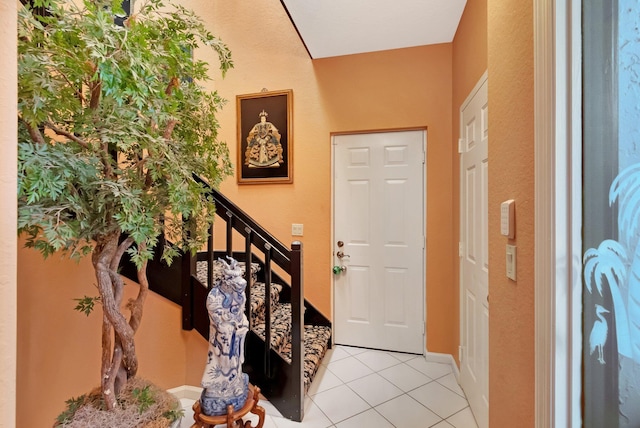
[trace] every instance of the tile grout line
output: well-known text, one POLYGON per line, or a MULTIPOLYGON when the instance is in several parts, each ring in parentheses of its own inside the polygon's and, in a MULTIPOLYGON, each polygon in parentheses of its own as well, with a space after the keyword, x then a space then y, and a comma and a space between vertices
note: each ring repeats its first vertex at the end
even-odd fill
MULTIPOLYGON (((405 353, 403 359, 398 358, 395 354, 401 354, 388 351, 380 351, 365 349, 358 352, 355 349, 353 354, 343 346, 339 345, 334 345, 332 349, 340 349, 339 358, 326 364, 321 363, 325 370, 337 379, 336 384, 324 390, 315 392, 313 395, 307 393, 304 397, 309 399, 310 404, 316 407, 319 412, 318 416, 322 415, 329 424, 325 428, 336 428, 338 425, 350 420, 372 410, 381 418, 392 426, 397 427, 388 418, 378 411, 377 407, 396 399, 406 396, 404 399, 409 399, 434 414, 438 421, 429 426, 435 426, 444 422, 445 427, 459 428, 448 420, 470 408, 468 401, 466 396, 444 384, 444 379, 453 374, 451 370, 444 374, 434 377, 408 363, 422 357, 419 355, 412 355, 407 359, 405 353), (334 390, 342 385, 346 386, 352 393, 366 404, 367 408, 335 423, 327 414, 316 402, 316 397, 320 394, 334 390), (409 394, 427 385, 434 383, 452 393, 466 401, 467 405, 461 409, 444 418, 416 398, 409 394), (371 405, 351 384, 374 374, 386 382, 392 385, 400 391, 400 395, 385 400, 379 403, 375 406, 371 405), (398 385, 380 373, 385 370, 400 366, 403 365, 423 375, 428 380, 424 383, 414 387, 406 391, 398 385), (329 367, 330 364, 342 361, 348 365, 349 363, 344 361, 352 357, 352 361, 361 364, 371 372, 357 377, 348 381, 344 380, 329 367), (380 355, 385 355, 393 358, 392 365, 377 370, 370 365, 375 362, 375 357, 372 356, 368 365, 362 356, 369 351, 380 352, 380 355)), ((278 423, 281 419, 286 420, 286 418, 268 415, 271 419, 272 424, 278 428, 282 428, 282 425, 278 423)), ((304 427, 304 421, 299 426, 304 427)), ((329 383, 336 382, 332 379, 329 383)), ((433 369, 437 373, 439 369, 433 369)), ((427 367, 427 372, 430 368, 431 367, 427 367)))

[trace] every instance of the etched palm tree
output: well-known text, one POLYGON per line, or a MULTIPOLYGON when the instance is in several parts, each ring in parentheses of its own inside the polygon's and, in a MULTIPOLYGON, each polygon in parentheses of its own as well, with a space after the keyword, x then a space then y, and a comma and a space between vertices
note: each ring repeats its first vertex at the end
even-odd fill
MULTIPOLYGON (((628 334, 627 338, 630 348, 630 355, 635 361, 640 363, 640 162, 623 169, 612 183, 609 196, 609 201, 612 205, 617 199, 618 205, 618 218, 619 238, 620 242, 625 249, 631 261, 627 277, 626 290, 626 306, 628 317, 628 334)), ((619 336, 618 341, 622 341, 619 336)))
POLYGON ((615 240, 605 240, 596 248, 591 248, 586 251, 583 258, 585 283, 589 293, 593 293, 594 287, 600 296, 603 296, 603 287, 607 284, 614 306, 614 312, 617 341, 616 345, 619 353, 628 357, 632 357, 632 351, 630 346, 629 327, 626 306, 620 288, 626 282, 628 258, 625 248, 615 240))

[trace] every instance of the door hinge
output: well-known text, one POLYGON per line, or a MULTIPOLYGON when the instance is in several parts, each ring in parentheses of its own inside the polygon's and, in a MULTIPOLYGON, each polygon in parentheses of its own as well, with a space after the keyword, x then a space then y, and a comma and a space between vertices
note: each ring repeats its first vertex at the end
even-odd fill
POLYGON ((464 247, 463 242, 459 242, 459 253, 458 255, 460 258, 463 257, 464 253, 464 247))
POLYGON ((465 141, 463 138, 459 138, 458 143, 458 153, 460 154, 464 152, 464 149, 465 141))
POLYGON ((462 345, 460 345, 458 349, 458 357, 460 364, 462 364, 464 352, 464 349, 462 345))

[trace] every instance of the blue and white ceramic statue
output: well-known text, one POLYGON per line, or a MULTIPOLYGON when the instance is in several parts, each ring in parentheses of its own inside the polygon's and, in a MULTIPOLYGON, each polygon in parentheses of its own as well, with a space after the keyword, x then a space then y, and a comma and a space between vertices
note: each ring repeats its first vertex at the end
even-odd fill
POLYGON ((229 258, 229 263, 221 260, 223 266, 222 275, 214 283, 207 297, 206 305, 210 320, 209 348, 207 361, 201 384, 204 389, 201 395, 200 404, 202 413, 208 416, 214 416, 227 414, 227 408, 229 404, 233 405, 235 410, 242 408, 246 401, 248 393, 248 375, 242 372, 242 364, 244 360, 244 343, 249 324, 244 311, 246 298, 245 293, 246 282, 242 277, 242 271, 236 260, 229 258))

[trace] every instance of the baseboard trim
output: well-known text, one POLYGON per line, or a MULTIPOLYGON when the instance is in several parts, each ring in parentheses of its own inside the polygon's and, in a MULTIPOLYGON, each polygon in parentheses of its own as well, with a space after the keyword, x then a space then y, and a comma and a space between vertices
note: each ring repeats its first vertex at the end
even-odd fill
POLYGON ((458 382, 459 380, 459 369, 455 361, 455 360, 451 354, 438 353, 430 352, 425 352, 425 359, 429 362, 439 363, 444 364, 449 364, 455 377, 458 382))
POLYGON ((199 400, 203 388, 194 386, 187 385, 183 385, 167 390, 167 391, 175 396, 179 399, 199 400))

